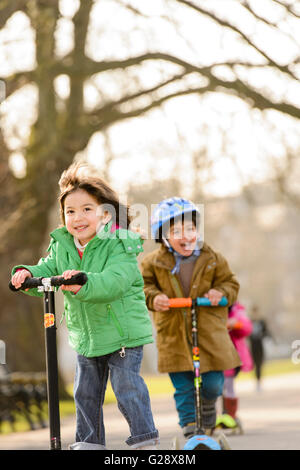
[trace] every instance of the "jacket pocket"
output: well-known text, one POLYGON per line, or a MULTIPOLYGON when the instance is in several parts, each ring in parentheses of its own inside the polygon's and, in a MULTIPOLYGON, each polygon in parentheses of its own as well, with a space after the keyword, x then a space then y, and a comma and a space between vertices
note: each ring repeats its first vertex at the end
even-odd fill
POLYGON ((107 304, 106 308, 107 308, 108 319, 109 323, 111 319, 118 332, 121 337, 124 337, 125 335, 124 329, 123 329, 121 324, 111 305, 112 304, 107 304))
POLYGON ((81 325, 79 312, 77 311, 68 304, 65 304, 64 313, 62 320, 65 318, 67 327, 68 327, 69 332, 73 330, 77 331, 81 329, 81 325))

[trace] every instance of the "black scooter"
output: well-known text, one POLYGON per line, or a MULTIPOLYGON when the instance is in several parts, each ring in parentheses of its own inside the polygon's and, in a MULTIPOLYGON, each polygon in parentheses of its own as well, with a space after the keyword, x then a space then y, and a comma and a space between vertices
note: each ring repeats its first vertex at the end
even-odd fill
POLYGON ((60 422, 59 401, 58 374, 57 351, 56 328, 55 305, 55 288, 64 285, 84 285, 87 281, 87 275, 81 272, 66 280, 61 276, 55 276, 50 278, 36 277, 27 278, 19 289, 16 289, 10 281, 9 288, 13 291, 17 291, 29 288, 38 288, 39 292, 44 292, 44 317, 45 339, 46 363, 47 387, 49 417, 50 439, 50 450, 61 450, 60 422))

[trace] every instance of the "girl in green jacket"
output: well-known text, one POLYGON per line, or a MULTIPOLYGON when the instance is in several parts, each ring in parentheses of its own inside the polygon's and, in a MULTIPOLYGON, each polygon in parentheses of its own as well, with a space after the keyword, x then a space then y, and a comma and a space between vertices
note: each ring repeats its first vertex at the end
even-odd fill
MULTIPOLYGON (((98 450, 105 448, 105 433, 102 410, 109 372, 111 382, 120 410, 128 422, 131 434, 126 442, 133 449, 154 449, 158 441, 158 432, 155 428, 152 415, 148 391, 143 379, 139 374, 144 344, 153 342, 152 327, 143 292, 143 280, 137 264, 137 254, 142 251, 142 243, 138 234, 126 229, 130 222, 128 207, 120 203, 116 194, 107 184, 88 169, 78 165, 73 165, 63 173, 59 183, 61 192, 59 199, 63 226, 52 232, 48 256, 41 259, 37 265, 30 266, 20 265, 13 269, 12 284, 19 289, 27 277, 49 277, 62 274, 66 280, 79 271, 87 272, 88 282, 83 286, 62 286, 64 297, 66 323, 68 328, 70 345, 77 351, 77 361, 74 388, 74 396, 76 408, 76 442, 69 447, 74 450, 89 449, 98 450)), ((26 293, 32 295, 41 295, 34 288, 26 293)))

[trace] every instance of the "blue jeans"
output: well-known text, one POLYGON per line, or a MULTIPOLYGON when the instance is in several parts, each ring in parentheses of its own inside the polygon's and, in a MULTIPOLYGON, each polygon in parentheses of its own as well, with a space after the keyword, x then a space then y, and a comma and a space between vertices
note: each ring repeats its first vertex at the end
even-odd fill
MULTIPOLYGON (((191 371, 181 372, 169 373, 170 378, 175 389, 174 397, 177 411, 179 416, 179 425, 183 427, 190 423, 195 422, 195 412, 194 389, 194 373, 191 371)), ((201 395, 208 400, 212 400, 217 399, 218 396, 222 395, 224 382, 224 375, 222 371, 212 371, 201 374, 202 382, 201 391, 201 395)))
POLYGON ((143 346, 125 349, 125 357, 121 357, 119 351, 103 356, 89 358, 79 355, 77 357, 77 362, 74 387, 74 396, 76 408, 76 442, 86 442, 105 445, 105 431, 103 419, 103 404, 109 373, 112 387, 120 410, 128 423, 131 435, 126 441, 128 445, 135 446, 141 443, 155 443, 158 439, 158 432, 155 428, 153 420, 148 390, 143 378, 139 375, 143 352, 143 346))

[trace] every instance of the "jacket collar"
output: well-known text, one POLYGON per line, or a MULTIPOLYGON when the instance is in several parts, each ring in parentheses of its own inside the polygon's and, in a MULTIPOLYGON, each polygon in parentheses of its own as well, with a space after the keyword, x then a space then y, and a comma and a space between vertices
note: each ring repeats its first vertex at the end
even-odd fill
MULTIPOLYGON (((78 256, 77 248, 76 248, 73 237, 68 231, 65 226, 63 226, 56 229, 50 233, 51 238, 56 241, 59 241, 65 248, 68 252, 73 253, 78 256)), ((86 249, 90 250, 96 248, 102 240, 109 238, 115 238, 118 236, 116 232, 111 232, 112 225, 112 221, 105 225, 105 226, 99 233, 95 235, 96 236, 87 243, 86 249)))
MULTIPOLYGON (((74 242, 73 236, 67 231, 66 227, 63 226, 54 230, 54 231, 50 233, 51 238, 55 241, 57 241, 62 245, 63 245, 67 252, 74 258, 78 261, 79 257, 77 249, 74 242)), ((96 235, 87 245, 85 249, 92 249, 96 248, 96 247, 100 241, 98 236, 96 235)))
POLYGON ((50 235, 53 241, 58 241, 75 260, 78 261, 79 255, 76 247, 74 241, 73 236, 67 231, 66 227, 60 227, 51 232, 50 235))
MULTIPOLYGON (((175 260, 174 256, 168 249, 165 245, 161 244, 160 248, 157 251, 157 256, 153 259, 153 264, 158 267, 172 271, 175 265, 175 260)), ((206 262, 212 258, 212 253, 208 245, 204 241, 199 258, 196 262, 196 265, 202 264, 206 262)))

